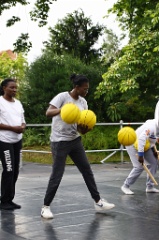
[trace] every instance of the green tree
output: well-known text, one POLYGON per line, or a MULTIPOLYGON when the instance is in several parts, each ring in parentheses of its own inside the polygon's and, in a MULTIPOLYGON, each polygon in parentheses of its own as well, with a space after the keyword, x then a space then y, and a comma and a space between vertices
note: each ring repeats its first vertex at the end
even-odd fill
POLYGON ((156 5, 158 4, 158 0, 148 1, 150 0, 144 0, 146 1, 140 0, 117 0, 116 2, 111 9, 108 10, 109 13, 115 13, 119 22, 119 24, 123 31, 124 31, 128 30, 129 34, 130 40, 140 34, 140 30, 144 24, 145 25, 150 24, 149 20, 151 20, 149 18, 145 18, 145 13, 156 9, 156 5))
POLYGON ((25 58, 22 54, 18 54, 16 59, 12 60, 6 52, 4 52, 0 57, 0 81, 1 81, 6 78, 10 77, 16 79, 19 85, 19 86, 21 90, 22 85, 24 84, 23 80, 25 75, 25 72, 27 68, 27 62, 25 58))
POLYGON ((94 48, 94 45, 97 41, 100 35, 102 35, 104 28, 103 26, 98 24, 94 25, 89 17, 85 17, 83 10, 79 10, 81 11, 75 11, 72 13, 67 14, 67 16, 62 19, 58 21, 54 28, 49 28, 50 33, 50 37, 49 41, 45 43, 47 49, 51 49, 59 55, 64 53, 68 53, 74 55, 72 56, 77 57, 79 58, 87 64, 94 60, 97 60, 100 54, 100 53, 99 49, 94 48))
POLYGON ((25 79, 27 83, 23 89, 23 94, 21 100, 23 103, 25 110, 25 114, 27 123, 47 123, 52 120, 46 118, 45 113, 49 103, 54 96, 60 92, 72 90, 72 82, 68 79, 72 73, 81 74, 85 74, 90 80, 90 89, 88 94, 86 98, 88 102, 89 108, 94 111, 97 115, 98 122, 100 119, 103 111, 102 108, 102 103, 99 101, 94 101, 94 92, 97 86, 101 80, 101 69, 92 65, 87 65, 82 62, 78 59, 66 54, 59 56, 50 52, 45 53, 30 65, 26 74, 26 79, 25 79))
MULTIPOLYGON (((157 4, 153 10, 152 8, 152 4, 150 4, 150 8, 148 11, 148 6, 142 14, 143 19, 142 22, 142 28, 141 26, 140 31, 136 36, 134 30, 134 36, 126 47, 122 49, 122 53, 118 59, 113 63, 105 74, 103 74, 103 80, 97 88, 96 96, 97 98, 103 96, 108 105, 107 113, 111 120, 113 121, 121 119, 128 121, 144 121, 149 118, 154 118, 154 110, 157 99, 159 95, 158 93, 159 87, 159 71, 158 66, 159 62, 158 58, 159 46, 159 37, 158 33, 159 25, 159 4, 157 4)), ((135 30, 135 25, 133 22, 133 26, 135 30)), ((138 25, 136 28, 138 29, 138 25)))
POLYGON ((114 62, 116 58, 120 53, 119 47, 120 45, 120 41, 118 37, 113 31, 112 29, 105 29, 105 37, 103 38, 103 42, 101 48, 101 63, 107 66, 114 62))
POLYGON ((19 98, 20 99, 23 94, 23 93, 26 83, 24 80, 25 78, 25 73, 28 66, 27 60, 25 58, 21 53, 18 54, 16 59, 11 59, 7 53, 5 51, 0 57, 0 82, 4 80, 4 79, 9 77, 10 78, 14 78, 16 81, 18 85, 18 89, 17 98, 19 98))
MULTIPOLYGON (((50 10, 50 6, 55 0, 36 0, 34 7, 32 11, 30 11, 30 17, 32 21, 37 21, 39 27, 42 27, 47 24, 47 20, 49 11, 50 10)), ((17 52, 25 52, 29 51, 32 46, 32 44, 29 40, 29 34, 27 33, 22 33, 21 36, 19 36, 17 40, 14 44, 14 51, 17 52)), ((19 4, 24 5, 28 5, 32 2, 31 1, 21 0, 6 0, 0 2, 0 15, 2 15, 3 11, 4 11, 13 7, 17 6, 19 4)), ((16 16, 13 16, 7 21, 6 26, 9 27, 13 25, 17 22, 21 20, 20 18, 16 16)))

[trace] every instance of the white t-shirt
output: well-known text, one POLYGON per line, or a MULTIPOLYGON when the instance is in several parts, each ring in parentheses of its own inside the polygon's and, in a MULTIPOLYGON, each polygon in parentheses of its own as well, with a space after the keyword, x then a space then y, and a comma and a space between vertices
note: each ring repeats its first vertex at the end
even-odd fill
MULTIPOLYGON (((0 96, 0 124, 3 124, 11 126, 21 126, 23 122, 24 123, 25 123, 24 114, 24 110, 22 105, 20 101, 16 99, 14 99, 14 102, 10 102, 4 99, 3 96, 0 96)), ((22 139, 22 134, 18 134, 12 131, 0 129, 0 141, 6 142, 9 143, 15 143, 22 139)))
POLYGON ((159 100, 156 105, 154 117, 156 121, 156 127, 157 125, 156 130, 156 136, 159 137, 159 100))
MULTIPOLYGON (((52 118, 52 124, 50 140, 53 142, 65 141, 69 141, 73 140, 79 136, 80 136, 78 132, 77 131, 77 124, 68 124, 63 121, 62 120, 60 114, 58 114, 52 118)), ((73 99, 68 92, 62 92, 57 95, 50 101, 50 105, 52 105, 56 107, 57 108, 61 108, 64 104, 68 103, 72 103, 76 104, 79 108, 81 110, 89 109, 88 108, 87 102, 83 97, 79 96, 78 100, 73 99)))

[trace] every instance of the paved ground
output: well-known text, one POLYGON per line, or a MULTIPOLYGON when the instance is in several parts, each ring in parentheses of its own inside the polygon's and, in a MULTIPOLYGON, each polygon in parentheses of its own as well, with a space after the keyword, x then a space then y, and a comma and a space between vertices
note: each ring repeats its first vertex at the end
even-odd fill
MULTIPOLYGON (((40 212, 47 184, 51 170, 51 166, 31 163, 23 163, 16 189, 16 195, 15 202, 22 204, 22 209, 13 211, 0 211, 1 217, 0 222, 1 226, 0 233, 0 240, 89 240, 150 240, 159 238, 159 194, 145 194, 145 180, 146 176, 145 171, 134 185, 132 189, 136 195, 129 196, 122 193, 120 187, 131 168, 131 164, 110 164, 92 165, 98 188, 103 198, 116 204, 115 208, 104 213, 95 213, 93 202, 80 174, 75 166, 67 166, 62 182, 53 203, 52 202, 51 208, 54 214, 54 219, 50 220, 43 220, 40 216, 40 212)), ((158 172, 155 179, 159 182, 158 172)))

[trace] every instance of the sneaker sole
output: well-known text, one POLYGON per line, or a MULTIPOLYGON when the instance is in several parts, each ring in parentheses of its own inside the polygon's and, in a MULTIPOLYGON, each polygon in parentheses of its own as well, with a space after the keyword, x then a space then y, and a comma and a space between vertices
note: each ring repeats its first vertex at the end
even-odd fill
POLYGON ((134 195, 134 192, 125 192, 122 188, 121 186, 121 190, 124 194, 129 195, 134 195))
POLYGON ((102 211, 109 210, 115 207, 115 205, 112 206, 107 208, 101 208, 97 206, 95 206, 95 210, 98 211, 102 211))
POLYGON ((41 216, 42 218, 47 219, 53 219, 55 217, 51 216, 53 217, 44 217, 42 214, 41 216))
POLYGON ((159 192, 153 191, 146 191, 146 193, 159 193, 159 192))

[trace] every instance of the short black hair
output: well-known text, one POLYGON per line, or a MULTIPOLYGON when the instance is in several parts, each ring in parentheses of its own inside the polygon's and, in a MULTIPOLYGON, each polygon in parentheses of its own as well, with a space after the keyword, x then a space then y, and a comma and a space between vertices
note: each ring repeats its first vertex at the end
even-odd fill
POLYGON ((3 87, 8 85, 9 82, 16 82, 15 79, 11 78, 7 78, 5 79, 1 82, 0 89, 0 95, 4 95, 3 87))
POLYGON ((89 80, 85 75, 80 74, 76 75, 74 72, 70 77, 70 79, 73 83, 74 88, 76 85, 80 86, 84 83, 87 82, 88 84, 89 80))

